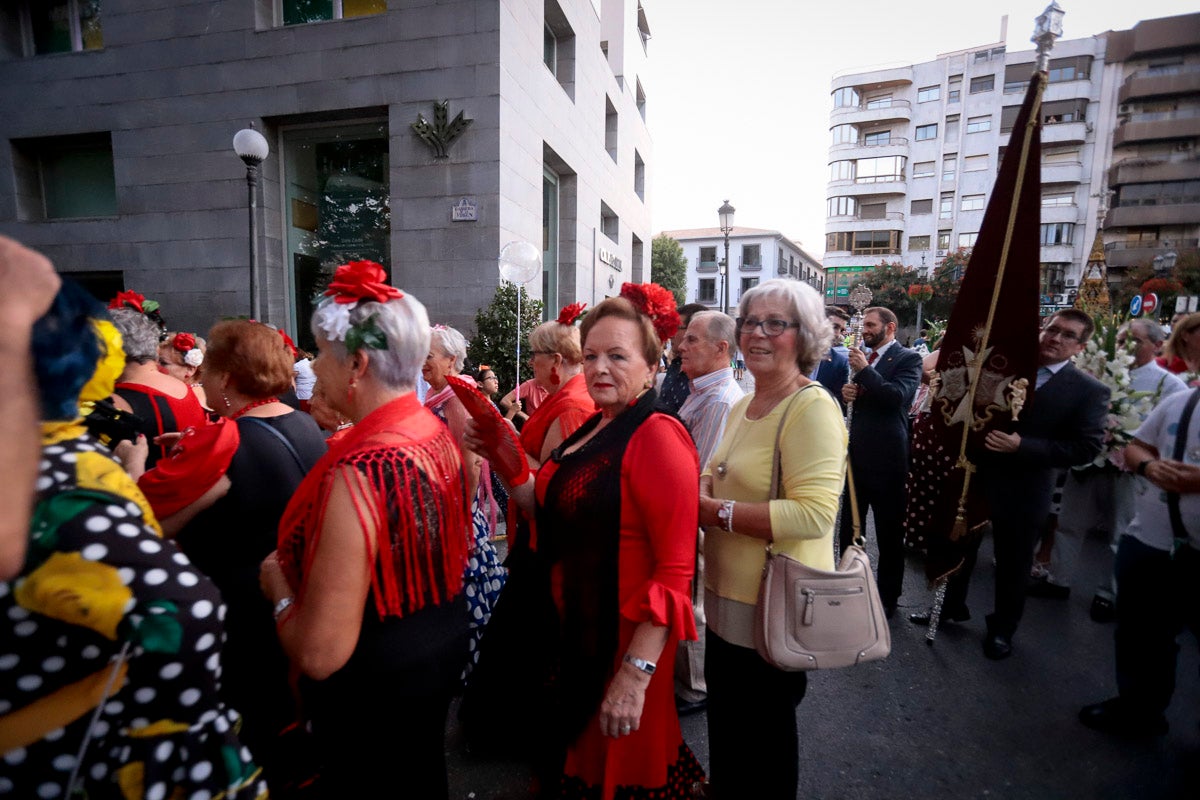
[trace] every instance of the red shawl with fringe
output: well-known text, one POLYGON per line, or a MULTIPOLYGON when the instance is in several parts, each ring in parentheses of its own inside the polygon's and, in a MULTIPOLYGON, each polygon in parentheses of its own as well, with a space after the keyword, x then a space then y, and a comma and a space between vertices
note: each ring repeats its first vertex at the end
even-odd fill
POLYGON ((408 393, 378 408, 353 427, 318 462, 298 488, 281 519, 278 537, 278 557, 285 575, 302 603, 304 577, 309 571, 323 525, 330 489, 340 469, 351 469, 363 474, 370 489, 367 498, 355 497, 356 510, 365 533, 369 520, 375 524, 377 556, 371 570, 372 593, 379 616, 403 617, 449 600, 460 593, 471 537, 470 516, 463 488, 465 484, 459 449, 446 426, 418 402, 415 393, 408 393))

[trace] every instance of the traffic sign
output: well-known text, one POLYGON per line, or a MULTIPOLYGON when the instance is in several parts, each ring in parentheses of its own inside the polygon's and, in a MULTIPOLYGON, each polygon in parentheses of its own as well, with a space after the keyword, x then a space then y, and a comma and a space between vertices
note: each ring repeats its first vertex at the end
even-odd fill
POLYGON ((1151 314, 1157 309, 1159 301, 1158 296, 1152 292, 1142 296, 1142 312, 1148 315, 1151 314))
POLYGON ((1130 299, 1129 311, 1131 316, 1136 317, 1140 315, 1142 311, 1143 301, 1142 297, 1139 295, 1135 295, 1130 299))

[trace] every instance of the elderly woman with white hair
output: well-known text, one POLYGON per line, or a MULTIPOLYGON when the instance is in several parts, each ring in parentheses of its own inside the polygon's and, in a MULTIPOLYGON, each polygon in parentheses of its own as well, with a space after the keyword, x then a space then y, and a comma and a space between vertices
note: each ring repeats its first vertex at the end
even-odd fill
POLYGON ((820 296, 809 286, 796 280, 772 279, 742 294, 738 309, 738 345, 755 380, 755 390, 732 407, 722 439, 700 477, 700 524, 704 527, 706 638, 705 672, 708 691, 708 723, 712 788, 718 797, 796 798, 798 777, 798 737, 795 710, 806 690, 806 672, 784 672, 768 664, 756 651, 752 623, 765 561, 765 545, 819 569, 834 570, 832 537, 844 478, 848 437, 838 404, 831 394, 807 377, 829 348, 833 333, 820 296), (778 494, 770 484, 776 456, 780 465, 778 494))
MULTIPOLYGON (((460 448, 467 476, 467 496, 472 499, 471 512, 474 542, 468 562, 465 590, 474 635, 470 641, 470 659, 467 666, 467 673, 477 663, 479 655, 478 645, 508 575, 491 540, 494 527, 494 516, 491 512, 490 473, 485 460, 465 446, 463 440, 468 414, 446 379, 450 376, 459 376, 465 364, 467 344, 462 334, 450 326, 434 325, 431 332, 430 347, 422 369, 422 376, 431 386, 423 404, 446 424, 460 448), (480 480, 485 473, 488 480, 480 480)), ((465 375, 464 380, 474 384, 474 379, 465 375)))
POLYGON ((355 262, 338 268, 311 325, 320 350, 313 367, 329 404, 356 424, 320 460, 297 489, 280 522, 277 551, 263 561, 259 583, 274 606, 280 643, 302 676, 299 691, 322 757, 321 792, 335 797, 383 797, 402 792, 411 797, 445 798, 448 793, 443 742, 447 713, 465 659, 469 630, 462 590, 471 537, 468 500, 460 451, 448 428, 418 402, 413 388, 429 346, 429 322, 423 305, 388 284, 383 268, 371 262, 355 262))

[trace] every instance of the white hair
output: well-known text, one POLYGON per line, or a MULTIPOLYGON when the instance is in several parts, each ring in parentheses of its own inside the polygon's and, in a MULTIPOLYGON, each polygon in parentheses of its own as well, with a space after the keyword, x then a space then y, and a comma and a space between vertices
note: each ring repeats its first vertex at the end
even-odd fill
POLYGON ((131 308, 109 309, 108 314, 113 324, 121 334, 123 347, 127 360, 143 364, 157 360, 160 337, 160 330, 156 323, 141 313, 131 308))
POLYGON ((457 374, 464 368, 467 351, 467 345, 465 337, 458 331, 451 327, 439 325, 433 328, 431 332, 431 345, 436 345, 443 355, 454 357, 454 370, 457 374))
POLYGON ((756 299, 771 298, 780 298, 786 301, 795 320, 799 325, 797 332, 797 364, 802 374, 809 374, 829 350, 833 337, 833 331, 825 312, 824 299, 812 286, 795 279, 777 278, 765 281, 742 294, 738 307, 738 318, 744 318, 750 303, 756 299))
MULTIPOLYGON (((406 292, 403 296, 383 303, 372 301, 359 301, 349 314, 349 325, 358 325, 373 317, 375 325, 386 336, 387 349, 363 348, 368 357, 368 371, 387 387, 400 390, 410 390, 414 387, 430 345, 430 328, 426 308, 412 295, 406 292)), ((328 349, 339 361, 345 361, 349 355, 344 341, 333 339, 319 323, 322 308, 334 301, 330 298, 320 304, 314 313, 311 325, 312 332, 315 337, 327 343, 328 349)))

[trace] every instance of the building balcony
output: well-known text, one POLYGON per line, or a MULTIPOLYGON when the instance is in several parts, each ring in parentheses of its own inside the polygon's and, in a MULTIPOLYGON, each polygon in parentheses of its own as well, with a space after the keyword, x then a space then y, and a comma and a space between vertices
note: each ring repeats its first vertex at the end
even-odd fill
POLYGON ((1200 239, 1174 239, 1110 242, 1105 245, 1105 257, 1108 268, 1125 268, 1150 264, 1156 256, 1169 252, 1175 252, 1180 255, 1187 253, 1195 253, 1200 247, 1200 239))
POLYGON ((1110 168, 1108 175, 1108 184, 1113 187, 1133 183, 1144 183, 1191 180, 1200 179, 1200 159, 1193 158, 1185 161, 1154 161, 1130 160, 1117 164, 1110 168))
POLYGON ((910 86, 913 82, 913 68, 908 65, 898 66, 869 72, 853 70, 848 70, 835 74, 832 84, 832 92, 844 88, 856 88, 860 93, 893 87, 910 86))
POLYGON ((889 221, 903 223, 906 216, 904 212, 888 212, 884 215, 872 218, 866 218, 858 216, 836 216, 827 218, 826 233, 849 231, 862 231, 879 229, 881 221, 889 221))
POLYGON ((1040 210, 1040 220, 1042 224, 1065 222, 1075 223, 1080 222, 1080 208, 1073 204, 1066 206, 1043 206, 1040 210))
POLYGON ((715 261, 698 261, 696 272, 701 273, 715 273, 719 271, 719 262, 715 261))
POLYGON ((1041 255, 1040 258, 1043 263, 1059 263, 1074 262, 1075 258, 1073 244, 1058 244, 1054 245, 1041 245, 1040 250, 1041 255))
POLYGON ((1125 103, 1132 100, 1173 95, 1200 93, 1200 64, 1187 64, 1143 70, 1129 76, 1121 85, 1118 92, 1118 103, 1125 103))
POLYGON ((1083 166, 1081 161, 1045 163, 1041 164, 1041 184, 1077 184, 1082 182, 1083 176, 1083 166))
POLYGON ((1105 219, 1104 228, 1141 226, 1186 225, 1200 225, 1200 203, 1189 202, 1154 205, 1121 206, 1110 209, 1105 219))
POLYGON ((1200 107, 1193 107, 1164 112, 1152 112, 1132 115, 1125 123, 1119 125, 1114 133, 1112 147, 1116 148, 1136 143, 1180 139, 1191 139, 1200 137, 1200 107))
POLYGON ((744 261, 739 263, 739 271, 744 272, 755 272, 760 271, 764 268, 761 262, 746 262, 744 261))
POLYGON ((831 121, 835 124, 859 124, 906 123, 911 120, 912 113, 910 101, 902 100, 889 100, 885 104, 875 102, 846 107, 834 108, 831 114, 831 121))
POLYGON ((908 154, 909 139, 902 137, 892 137, 885 143, 866 143, 862 141, 851 143, 843 143, 832 145, 829 149, 830 156, 836 155, 840 158, 859 156, 864 157, 878 157, 898 155, 904 156, 908 154))
POLYGON ((827 196, 871 196, 904 195, 907 190, 905 175, 893 175, 891 176, 876 176, 851 180, 831 181, 828 185, 827 196))
POLYGON ((1087 136, 1090 131, 1090 124, 1082 121, 1043 124, 1041 136, 1043 146, 1055 144, 1081 144, 1087 141, 1087 136))

